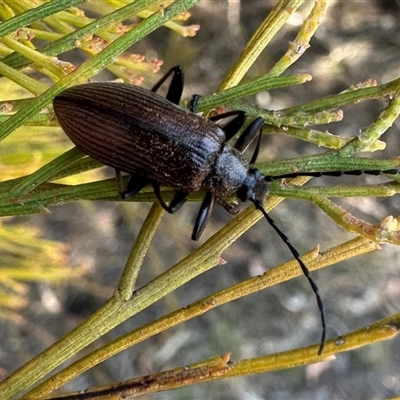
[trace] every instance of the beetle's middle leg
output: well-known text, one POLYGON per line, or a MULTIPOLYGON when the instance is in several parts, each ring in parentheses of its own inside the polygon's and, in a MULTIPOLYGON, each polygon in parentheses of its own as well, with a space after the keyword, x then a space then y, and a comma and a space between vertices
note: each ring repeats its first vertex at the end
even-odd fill
POLYGON ((250 161, 250 164, 253 164, 256 160, 259 152, 262 134, 262 129, 264 121, 263 118, 259 117, 252 122, 243 132, 235 144, 234 148, 243 153, 252 142, 257 136, 257 143, 250 161))
POLYGON ((209 119, 216 122, 226 118, 234 116, 234 118, 221 128, 224 132, 226 137, 226 141, 228 141, 234 137, 243 125, 246 118, 246 113, 240 110, 235 111, 230 111, 225 113, 210 117, 209 119))

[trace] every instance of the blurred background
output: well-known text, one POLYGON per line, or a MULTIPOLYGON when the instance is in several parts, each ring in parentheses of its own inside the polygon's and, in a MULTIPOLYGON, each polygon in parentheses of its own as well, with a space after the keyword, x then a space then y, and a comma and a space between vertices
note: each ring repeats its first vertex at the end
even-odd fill
MULTIPOLYGON (((43 237, 65 243, 69 265, 85 269, 86 275, 67 285, 40 283, 29 285, 28 302, 17 320, 0 319, 0 379, 6 376, 68 332, 101 306, 113 294, 128 255, 150 205, 114 202, 78 202, 51 208, 50 214, 19 217, 8 223, 21 222, 40 231, 43 237)), ((231 360, 249 358, 315 343, 319 340, 321 327, 314 296, 304 276, 218 308, 127 350, 66 385, 62 390, 78 390, 185 365, 232 351, 231 360)), ((268 109, 281 109, 345 90, 351 85, 371 79, 385 84, 400 75, 400 1, 365 0, 361 1, 333 1, 322 26, 311 41, 311 47, 287 73, 310 73, 314 79, 305 85, 260 94, 247 100, 268 109)), ((230 380, 201 384, 175 391, 151 395, 149 399, 303 399, 379 399, 400 394, 400 340, 388 341, 338 355, 336 360, 306 367, 230 380)), ((192 95, 213 93, 247 41, 276 2, 252 0, 222 1, 204 1, 192 11, 190 23, 202 25, 195 38, 183 39, 169 30, 160 29, 134 47, 131 52, 144 54, 148 59, 160 58, 164 64, 158 77, 149 75, 144 86, 149 87, 172 66, 180 64, 185 70, 185 99, 192 95)), ((399 248, 384 244, 381 250, 313 273, 325 305, 329 337, 336 337, 398 312, 400 304, 399 248)), ((95 345, 101 345, 147 322, 223 288, 259 274, 290 259, 288 250, 265 221, 261 220, 222 255, 227 264, 210 270, 100 339, 95 345)), ((286 200, 270 214, 301 254, 319 245, 324 251, 352 237, 314 206, 305 202, 286 200)), ((184 206, 179 213, 165 216, 140 273, 138 287, 144 284, 177 262, 199 245, 189 239, 199 204, 191 203, 184 206)), ((309 3, 292 17, 289 23, 257 61, 246 79, 264 74, 283 55, 313 3, 309 3)), ((386 216, 399 214, 399 201, 394 197, 385 199, 357 198, 337 201, 348 211, 370 223, 376 224, 386 216)), ((352 137, 374 120, 385 104, 375 100, 344 108, 344 121, 329 126, 330 132, 352 137)), ((270 135, 263 138, 259 161, 282 159, 323 152, 318 147, 287 137, 270 135)), ((382 137, 388 148, 375 157, 398 157, 400 121, 382 137)), ((201 241, 201 244, 232 217, 217 206, 201 241)), ((373 182, 378 178, 359 177, 355 179, 339 178, 340 183, 373 182)), ((328 178, 311 184, 338 185, 338 178, 328 178)))

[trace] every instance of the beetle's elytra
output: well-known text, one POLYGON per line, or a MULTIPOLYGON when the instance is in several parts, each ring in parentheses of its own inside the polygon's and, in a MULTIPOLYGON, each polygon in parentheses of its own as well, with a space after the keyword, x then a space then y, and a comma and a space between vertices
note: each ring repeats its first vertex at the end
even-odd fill
MULTIPOLYGON (((93 158, 107 165, 131 175, 127 188, 120 194, 124 198, 136 194, 146 185, 151 184, 160 203, 168 212, 173 213, 181 207, 190 193, 205 187, 207 192, 195 222, 192 239, 197 240, 203 232, 215 200, 232 212, 230 205, 222 201, 225 197, 236 194, 240 200, 253 202, 287 245, 306 276, 316 296, 322 323, 322 334, 319 355, 322 351, 325 339, 326 327, 322 301, 317 288, 299 254, 265 211, 261 201, 267 190, 267 180, 301 175, 316 176, 327 175, 340 176, 342 172, 316 172, 284 175, 277 177, 264 176, 257 170, 248 166, 256 161, 261 138, 262 118, 257 118, 245 129, 233 147, 227 143, 240 130, 246 118, 243 111, 233 111, 208 119, 178 107, 183 89, 183 74, 179 66, 173 68, 150 90, 127 84, 102 82, 79 85, 66 90, 54 99, 54 110, 62 128, 76 146, 93 158), (168 206, 160 195, 160 184, 176 189, 175 195, 168 206), (243 157, 242 153, 257 136, 258 142, 250 162, 243 157), (166 98, 159 96, 156 92, 171 74, 172 79, 166 98), (229 116, 235 117, 222 128, 214 122, 229 116)), ((351 171, 342 173, 358 174, 365 172, 377 175, 381 173, 395 174, 397 170, 382 171, 351 171)), ((194 109, 196 96, 191 103, 194 109)))
MULTIPOLYGON (((173 212, 180 208, 189 194, 202 188, 208 188, 208 193, 203 203, 194 228, 192 238, 197 241, 203 231, 214 202, 221 202, 227 196, 237 194, 241 200, 258 200, 268 187, 264 178, 257 170, 249 168, 249 163, 241 154, 253 139, 261 134, 262 119, 258 118, 246 129, 234 147, 230 146, 226 141, 234 136, 244 123, 245 117, 243 111, 236 111, 219 116, 213 120, 204 118, 178 106, 183 88, 183 78, 180 66, 171 69, 151 91, 140 87, 121 83, 102 82, 80 85, 67 89, 54 99, 54 109, 61 126, 76 146, 93 158, 107 165, 131 175, 131 179, 126 190, 121 194, 124 198, 135 194, 145 185, 152 184, 159 201, 168 212, 173 212), (169 206, 162 200, 159 190, 160 184, 176 189, 176 193, 169 206), (155 92, 170 74, 174 74, 166 99, 155 92), (213 121, 229 115, 235 116, 223 129, 213 121)), ((252 163, 256 156, 257 148, 253 157, 252 163)))
POLYGON ((213 122, 182 109, 159 95, 141 87, 119 83, 99 82, 86 85, 76 86, 66 90, 55 99, 54 106, 57 117, 61 125, 72 141, 87 154, 109 166, 131 174, 138 174, 162 185, 168 186, 188 193, 199 190, 210 175, 212 167, 225 142, 225 135, 221 128, 213 122))

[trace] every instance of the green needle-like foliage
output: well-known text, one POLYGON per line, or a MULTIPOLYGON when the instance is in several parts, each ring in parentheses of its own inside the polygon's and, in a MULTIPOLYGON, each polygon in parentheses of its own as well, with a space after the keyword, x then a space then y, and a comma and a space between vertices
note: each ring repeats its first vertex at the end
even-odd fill
MULTIPOLYGON (((81 1, 4 1, 0 11, 0 64, 1 83, 0 128, 0 216, 6 217, 0 221, 0 316, 15 319, 15 311, 26 306, 26 281, 63 281, 82 276, 83 269, 71 270, 66 259, 64 245, 41 239, 38 230, 25 230, 14 216, 47 212, 48 208, 79 200, 121 201, 115 179, 103 179, 100 164, 72 146, 58 127, 52 108, 52 99, 67 87, 88 81, 104 69, 126 83, 139 84, 159 71, 163 61, 131 53, 127 49, 157 29, 168 29, 184 37, 195 35, 199 26, 187 24, 188 10, 201 0, 151 1, 98 0, 85 4, 81 1), (62 54, 74 50, 85 56, 85 62, 62 62, 62 54)), ((216 107, 246 111, 250 120, 262 116, 265 120, 264 135, 276 133, 295 137, 326 149, 325 153, 288 160, 260 163, 255 166, 265 175, 277 176, 299 172, 393 170, 400 167, 399 157, 388 159, 363 157, 363 152, 377 152, 386 146, 381 137, 396 120, 400 112, 400 77, 383 85, 368 82, 311 102, 277 111, 268 110, 246 103, 244 98, 263 91, 303 85, 312 79, 310 73, 290 74, 285 71, 304 54, 328 7, 328 1, 317 0, 285 52, 268 73, 246 82, 242 81, 261 53, 284 27, 289 17, 303 4, 305 0, 280 0, 254 33, 214 94, 204 95, 199 101, 199 110, 206 115, 216 107), (341 107, 371 99, 384 99, 388 101, 374 122, 349 138, 328 132, 326 125, 342 119, 341 107)), ((140 288, 136 287, 138 274, 164 212, 150 189, 146 188, 131 201, 154 203, 134 244, 114 295, 84 322, 0 383, 0 399, 27 398, 40 399, 104 360, 146 339, 222 305, 301 275, 297 262, 293 260, 256 277, 245 280, 162 316, 79 358, 78 353, 111 330, 201 274, 222 263, 221 254, 263 216, 251 205, 193 252, 140 288), (73 363, 61 370, 60 365, 73 359, 73 363)), ((138 378, 85 392, 88 398, 119 398, 181 387, 200 382, 268 372, 329 360, 336 353, 392 338, 397 332, 400 322, 398 314, 388 319, 327 342, 322 355, 317 355, 318 345, 229 363, 229 354, 201 361, 187 367, 138 378)), ((359 219, 337 205, 331 198, 361 196, 394 196, 400 192, 399 174, 391 174, 385 183, 370 185, 302 187, 310 178, 301 177, 285 182, 279 180, 271 183, 265 207, 268 212, 286 198, 306 200, 315 204, 339 225, 358 236, 320 254, 316 247, 302 258, 312 272, 378 249, 380 243, 400 244, 398 217, 388 217, 379 224, 373 225, 359 219)), ((204 191, 190 195, 189 201, 201 201, 204 191)), ((161 193, 167 200, 173 194, 172 189, 164 188, 161 193)), ((75 392, 67 398, 87 398, 75 392)))

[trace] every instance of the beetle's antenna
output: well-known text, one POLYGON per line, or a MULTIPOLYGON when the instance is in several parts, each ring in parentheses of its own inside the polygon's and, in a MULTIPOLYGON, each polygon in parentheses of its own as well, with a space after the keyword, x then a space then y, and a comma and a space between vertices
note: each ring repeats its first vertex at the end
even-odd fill
POLYGON ((339 177, 343 175, 347 175, 358 176, 364 174, 377 176, 386 174, 391 175, 396 175, 400 173, 400 171, 397 167, 392 169, 384 170, 361 170, 339 171, 335 171, 313 172, 298 172, 285 174, 281 175, 271 176, 264 176, 264 181, 269 182, 276 180, 291 178, 295 178, 301 176, 317 177, 328 176, 335 177, 339 177))
POLYGON ((306 277, 316 297, 318 308, 320 312, 321 323, 322 327, 322 332, 320 346, 318 352, 320 356, 323 350, 326 338, 326 325, 324 309, 322 299, 319 293, 318 287, 312 278, 308 269, 302 260, 301 261, 300 255, 298 252, 290 242, 288 238, 277 226, 272 218, 268 214, 263 207, 261 202, 254 198, 250 199, 258 210, 262 212, 262 213, 269 223, 288 247, 300 266, 303 273, 306 277))

